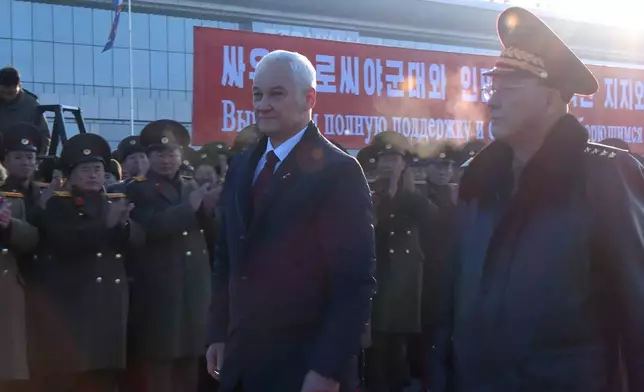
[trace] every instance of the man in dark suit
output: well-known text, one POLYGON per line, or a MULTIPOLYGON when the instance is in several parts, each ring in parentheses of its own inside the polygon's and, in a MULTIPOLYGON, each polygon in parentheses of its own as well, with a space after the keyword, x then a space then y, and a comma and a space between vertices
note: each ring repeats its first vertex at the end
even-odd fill
POLYGON ((495 140, 468 162, 460 185, 454 257, 444 281, 447 288, 441 302, 440 319, 430 355, 430 390, 434 392, 604 392, 620 390, 620 360, 624 365, 629 391, 644 391, 644 240, 642 230, 644 223, 644 177, 641 164, 625 150, 589 142, 588 130, 567 111, 573 94, 590 95, 598 91, 598 83, 590 71, 538 17, 523 8, 509 8, 499 17, 498 30, 504 48, 493 70, 489 103, 495 140))
POLYGON ((213 291, 209 331, 208 370, 220 378, 222 391, 267 392, 288 392, 337 391, 346 386, 351 362, 360 349, 360 338, 369 316, 371 298, 374 292, 374 239, 370 192, 362 171, 356 160, 338 149, 322 136, 311 119, 316 93, 315 69, 305 57, 296 53, 276 51, 263 58, 257 67, 253 88, 257 125, 264 136, 235 159, 229 169, 223 196, 222 222, 213 269, 213 291))

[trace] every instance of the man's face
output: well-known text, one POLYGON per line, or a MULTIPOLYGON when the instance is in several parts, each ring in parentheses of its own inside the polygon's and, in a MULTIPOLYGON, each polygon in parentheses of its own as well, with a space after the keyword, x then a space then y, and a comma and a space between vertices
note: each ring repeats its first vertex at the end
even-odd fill
POLYGON ((73 168, 68 181, 69 181, 70 185, 83 191, 92 192, 97 192, 101 190, 105 183, 105 172, 103 164, 100 162, 88 162, 80 164, 73 168))
POLYGON ((0 85, 0 103, 4 103, 13 101, 18 95, 18 94, 20 90, 20 86, 19 85, 13 86, 6 86, 0 85))
POLYGON ((403 157, 397 154, 386 154, 388 155, 383 155, 378 158, 376 170, 377 176, 379 178, 388 178, 397 181, 400 177, 402 173, 406 166, 405 161, 403 157))
POLYGON ((127 173, 129 179, 131 177, 145 176, 150 166, 150 163, 148 157, 145 153, 141 152, 130 154, 127 156, 122 164, 122 169, 123 173, 127 173))
POLYGON ((165 149, 152 151, 149 156, 150 169, 160 175, 172 178, 177 174, 182 163, 180 148, 167 148, 165 149))
POLYGON ((31 179, 37 167, 36 152, 18 151, 9 151, 6 155, 4 162, 5 167, 11 176, 24 180, 31 179))
POLYGON ((275 61, 265 65, 255 75, 253 85, 253 100, 257 126, 262 133, 269 135, 276 132, 290 131, 297 127, 301 126, 302 121, 315 104, 315 90, 309 88, 307 92, 302 86, 297 86, 291 69, 288 63, 280 61, 275 61))
POLYGON ((438 163, 434 163, 428 166, 426 171, 428 181, 436 185, 443 186, 449 184, 449 183, 453 176, 453 164, 450 162, 442 162, 438 163))
POLYGON ((118 183, 117 179, 113 174, 109 172, 105 172, 104 175, 104 182, 105 186, 109 186, 118 183))
POLYGON ((197 167, 194 174, 194 178, 196 182, 200 185, 204 184, 209 183, 213 186, 219 182, 219 177, 214 167, 206 164, 202 164, 197 167))
POLYGON ((527 129, 532 125, 541 121, 548 108, 548 99, 549 89, 541 84, 537 77, 515 76, 494 76, 492 84, 492 94, 488 102, 493 136, 497 139, 504 140, 511 139, 527 129))

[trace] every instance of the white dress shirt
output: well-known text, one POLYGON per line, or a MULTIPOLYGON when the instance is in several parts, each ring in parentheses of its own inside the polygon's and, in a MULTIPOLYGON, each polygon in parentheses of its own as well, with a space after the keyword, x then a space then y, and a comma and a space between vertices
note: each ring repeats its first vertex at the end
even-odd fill
POLYGON ((253 183, 256 181, 261 171, 264 167, 266 163, 266 159, 267 155, 270 151, 274 151, 275 155, 279 158, 279 163, 278 161, 275 167, 275 171, 281 165, 290 153, 294 148, 300 141, 308 128, 308 123, 307 126, 299 132, 287 140, 276 148, 273 147, 270 137, 267 142, 266 150, 260 159, 256 167, 254 175, 253 183))

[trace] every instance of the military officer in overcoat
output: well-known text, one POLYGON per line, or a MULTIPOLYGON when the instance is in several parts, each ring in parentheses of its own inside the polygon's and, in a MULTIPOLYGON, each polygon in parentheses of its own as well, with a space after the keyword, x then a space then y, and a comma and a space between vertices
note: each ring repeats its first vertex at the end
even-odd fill
POLYGON ((430 357, 430 389, 434 392, 588 392, 621 391, 620 382, 627 382, 630 391, 644 391, 644 232, 644 177, 641 164, 625 150, 591 143, 587 131, 568 111, 568 103, 574 94, 589 95, 597 92, 598 84, 591 72, 537 16, 522 8, 511 7, 501 14, 497 27, 504 48, 492 72, 489 104, 495 141, 482 150, 467 166, 460 185, 457 244, 441 307, 441 321, 430 357), (626 380, 619 379, 620 360, 626 371, 626 380))
POLYGON ((215 191, 213 184, 205 183, 198 188, 194 182, 182 178, 179 171, 182 161, 182 149, 188 146, 190 139, 188 131, 179 123, 169 120, 158 120, 147 125, 141 132, 141 144, 146 148, 150 163, 150 169, 145 178, 136 178, 127 187, 128 198, 136 205, 132 217, 142 225, 146 233, 146 246, 134 254, 128 268, 132 283, 129 341, 129 371, 127 391, 146 392, 183 392, 196 390, 198 375, 198 357, 205 352, 205 327, 211 291, 211 267, 204 227, 214 224, 215 191))
POLYGON ((24 202, 25 196, 18 192, 10 192, 2 190, 0 194, 0 392, 19 392, 28 391, 30 386, 28 380, 30 376, 28 367, 26 321, 26 304, 23 279, 19 267, 19 263, 23 258, 22 256, 34 250, 38 242, 39 237, 37 228, 26 221, 27 216, 24 202))
POLYGON ((140 232, 128 216, 134 205, 125 201, 124 194, 103 194, 104 173, 111 157, 109 145, 100 135, 87 133, 73 136, 64 144, 60 159, 61 167, 67 178, 69 191, 57 191, 47 203, 40 228, 43 245, 37 260, 41 261, 39 274, 45 294, 37 313, 34 349, 38 356, 34 361, 41 392, 113 392, 120 372, 126 366, 126 333, 129 291, 123 253, 128 247, 141 241, 140 232))
POLYGON ((373 344, 367 353, 368 385, 370 391, 402 391, 410 380, 410 365, 407 354, 409 339, 422 333, 424 275, 437 272, 433 237, 442 230, 437 225, 437 208, 415 188, 412 176, 408 166, 410 146, 406 140, 400 141, 391 140, 393 144, 386 144, 379 151, 376 171, 378 178, 374 185, 374 204, 377 220, 375 228, 376 238, 376 279, 378 283, 378 291, 374 297, 371 323, 373 344))
POLYGON ((121 164, 123 173, 124 173, 123 180, 130 180, 135 177, 144 177, 149 169, 149 162, 145 148, 141 145, 139 136, 128 136, 119 143, 117 150, 118 159, 121 164))

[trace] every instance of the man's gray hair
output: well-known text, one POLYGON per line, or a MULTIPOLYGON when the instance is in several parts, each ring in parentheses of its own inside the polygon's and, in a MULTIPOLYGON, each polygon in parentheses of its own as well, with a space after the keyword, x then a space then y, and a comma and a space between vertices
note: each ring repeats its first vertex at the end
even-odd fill
POLYGON ((293 73, 294 80, 296 85, 306 91, 307 91, 311 88, 316 89, 317 85, 316 70, 307 57, 299 53, 282 50, 275 50, 264 56, 259 62, 256 67, 255 74, 261 72, 262 68, 268 64, 275 62, 283 62, 288 63, 293 73))

